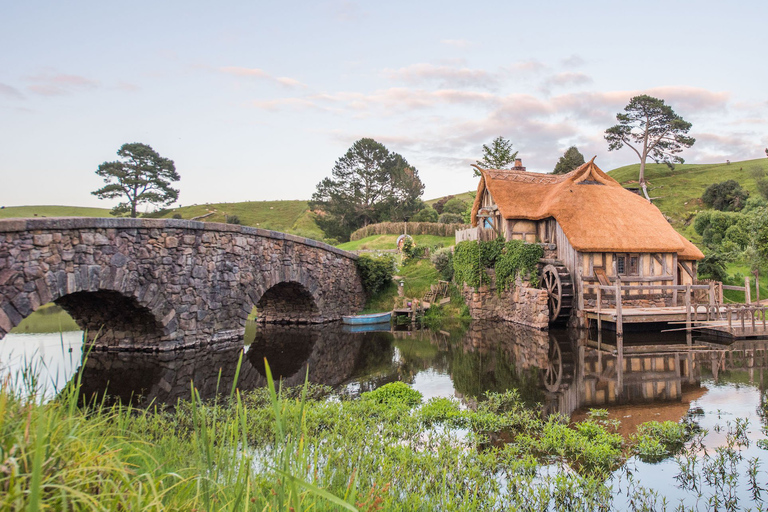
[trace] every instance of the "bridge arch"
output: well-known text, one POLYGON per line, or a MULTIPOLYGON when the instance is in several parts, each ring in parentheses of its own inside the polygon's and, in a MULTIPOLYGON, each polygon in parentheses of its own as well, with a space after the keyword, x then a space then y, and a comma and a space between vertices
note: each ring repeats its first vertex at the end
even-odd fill
POLYGON ((41 305, 57 301, 82 325, 95 332, 105 326, 96 346, 137 349, 169 350, 235 339, 241 336, 252 305, 264 311, 263 321, 282 323, 317 323, 333 321, 362 308, 365 299, 355 263, 356 256, 323 243, 287 234, 235 225, 159 219, 42 218, 0 220, 0 338, 41 305))
POLYGON ((295 281, 283 281, 272 286, 263 293, 256 304, 257 316, 257 323, 275 323, 286 324, 290 323, 303 324, 324 323, 317 304, 317 299, 310 292, 305 285, 295 281))

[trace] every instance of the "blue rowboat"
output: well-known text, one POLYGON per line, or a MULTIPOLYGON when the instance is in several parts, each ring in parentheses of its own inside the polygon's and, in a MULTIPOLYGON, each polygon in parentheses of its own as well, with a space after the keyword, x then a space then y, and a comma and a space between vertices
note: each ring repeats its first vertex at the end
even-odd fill
POLYGON ((386 312, 384 313, 378 313, 362 315, 348 316, 343 316, 342 320, 344 324, 351 325, 379 324, 381 323, 390 322, 391 316, 391 312, 386 312))
POLYGON ((383 323, 371 324, 343 325, 342 326, 342 332, 347 333, 360 333, 383 332, 387 332, 387 333, 391 331, 391 324, 387 322, 381 322, 383 323))

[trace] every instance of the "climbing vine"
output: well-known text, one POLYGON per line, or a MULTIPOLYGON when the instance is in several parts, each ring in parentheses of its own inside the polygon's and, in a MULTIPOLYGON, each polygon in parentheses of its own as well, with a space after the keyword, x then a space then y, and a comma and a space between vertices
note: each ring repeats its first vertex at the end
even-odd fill
POLYGON ((537 244, 527 244, 519 240, 514 240, 506 243, 503 253, 498 257, 495 264, 496 282, 497 291, 502 291, 514 283, 518 275, 522 278, 528 277, 529 282, 534 286, 538 281, 538 265, 539 261, 543 256, 543 250, 541 246, 537 244))
POLYGON ((485 273, 481 267, 480 262, 480 254, 479 243, 472 241, 465 241, 456 245, 453 258, 454 274, 454 278, 457 283, 466 283, 470 286, 475 287, 479 286, 484 273, 485 273))
POLYGON ((485 272, 485 268, 494 268, 496 276, 496 287, 499 293, 514 283, 517 277, 528 278, 531 284, 535 284, 538 280, 538 264, 543 255, 543 248, 537 244, 528 244, 518 240, 506 242, 500 237, 495 240, 486 242, 465 241, 457 244, 453 257, 454 278, 457 283, 466 283, 470 286, 477 287, 483 282, 489 282, 485 272))

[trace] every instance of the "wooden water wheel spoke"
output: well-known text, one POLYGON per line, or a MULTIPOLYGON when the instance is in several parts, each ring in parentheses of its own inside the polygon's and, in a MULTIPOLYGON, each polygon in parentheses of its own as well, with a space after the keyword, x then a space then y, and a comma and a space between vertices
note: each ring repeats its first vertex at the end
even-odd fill
POLYGON ((541 276, 540 287, 546 291, 548 296, 549 316, 550 323, 566 321, 570 314, 573 295, 573 286, 568 270, 561 264, 555 265, 549 264, 544 267, 541 276))

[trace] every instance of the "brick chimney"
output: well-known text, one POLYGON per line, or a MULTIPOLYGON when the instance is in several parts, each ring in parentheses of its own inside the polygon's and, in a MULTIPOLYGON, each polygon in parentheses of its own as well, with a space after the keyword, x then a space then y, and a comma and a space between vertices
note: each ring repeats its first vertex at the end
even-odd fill
POLYGON ((522 161, 520 158, 516 158, 514 162, 514 166, 511 170, 520 171, 524 171, 527 169, 522 165, 522 161))

